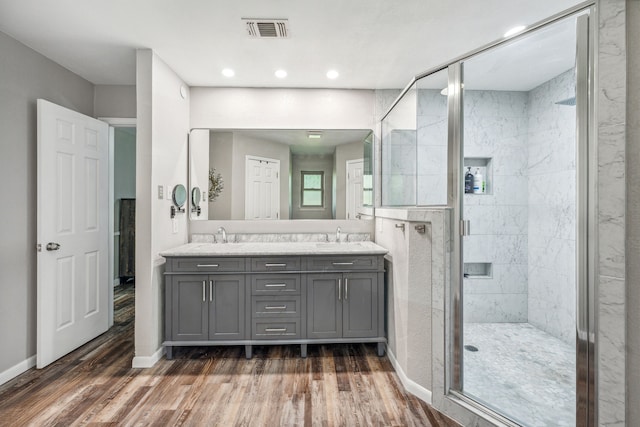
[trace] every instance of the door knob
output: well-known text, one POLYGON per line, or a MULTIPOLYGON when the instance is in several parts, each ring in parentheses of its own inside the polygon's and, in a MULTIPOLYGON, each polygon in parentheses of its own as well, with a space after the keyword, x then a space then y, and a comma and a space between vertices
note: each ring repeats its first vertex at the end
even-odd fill
POLYGON ((60 244, 52 242, 51 242, 46 245, 47 252, 48 251, 54 251, 59 249, 60 248, 60 244))

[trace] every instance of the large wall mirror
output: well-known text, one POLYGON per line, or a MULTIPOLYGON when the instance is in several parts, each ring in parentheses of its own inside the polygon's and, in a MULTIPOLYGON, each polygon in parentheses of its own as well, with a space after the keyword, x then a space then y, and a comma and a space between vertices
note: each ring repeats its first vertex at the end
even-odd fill
POLYGON ((190 215, 192 220, 297 219, 355 219, 363 206, 372 206, 373 194, 373 134, 371 130, 249 130, 195 129, 190 132, 189 145, 190 194, 200 194, 191 203, 190 215))

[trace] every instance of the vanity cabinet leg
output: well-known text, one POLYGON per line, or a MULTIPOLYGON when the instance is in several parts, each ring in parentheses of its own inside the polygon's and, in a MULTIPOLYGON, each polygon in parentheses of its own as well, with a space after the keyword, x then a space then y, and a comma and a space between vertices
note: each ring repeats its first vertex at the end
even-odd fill
POLYGON ((306 358, 307 356, 307 344, 301 344, 300 348, 301 350, 301 356, 302 358, 306 358))
POLYGON ((377 343, 377 355, 380 357, 384 356, 385 352, 385 343, 381 342, 377 343))
POLYGON ((252 357, 252 345, 245 345, 245 355, 246 359, 251 359, 252 357))
POLYGON ((167 360, 171 360, 173 357, 173 347, 171 346, 166 346, 165 348, 165 352, 166 358, 167 360))

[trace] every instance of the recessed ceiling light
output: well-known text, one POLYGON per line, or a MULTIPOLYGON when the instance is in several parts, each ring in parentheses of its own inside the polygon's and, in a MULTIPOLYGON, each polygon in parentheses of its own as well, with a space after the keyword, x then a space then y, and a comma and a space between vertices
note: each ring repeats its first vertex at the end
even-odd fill
POLYGON ((518 25, 520 26, 516 26, 508 30, 504 35, 504 37, 509 37, 516 34, 521 32, 522 31, 526 28, 524 25, 518 25))
POLYGON ((327 78, 332 79, 336 79, 339 75, 339 73, 335 70, 329 70, 326 75, 327 75, 327 78))
POLYGON ((285 70, 281 69, 280 69, 276 71, 275 74, 276 77, 281 79, 287 77, 287 72, 285 70))
POLYGON ((308 139, 321 139, 322 135, 320 131, 312 131, 308 132, 308 139))
POLYGON ((223 76, 228 77, 233 77, 235 74, 234 70, 230 69, 231 68, 226 68, 222 70, 222 72, 223 76))

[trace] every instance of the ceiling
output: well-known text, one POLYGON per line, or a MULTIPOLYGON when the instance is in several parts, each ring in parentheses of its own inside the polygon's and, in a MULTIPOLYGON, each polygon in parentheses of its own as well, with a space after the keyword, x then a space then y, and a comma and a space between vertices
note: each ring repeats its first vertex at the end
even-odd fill
POLYGON ((135 84, 135 49, 150 48, 191 86, 394 89, 404 87, 413 76, 502 37, 504 32, 518 24, 529 25, 577 4, 576 0, 447 0, 256 0, 228 1, 216 0, 55 0, 0 0, 0 30, 95 84, 135 84), (288 18, 290 37, 279 39, 250 39, 241 18, 288 18), (228 78, 221 75, 222 68, 234 68, 236 76, 228 78), (281 67, 289 73, 285 79, 277 79, 273 73, 281 67), (331 68, 341 73, 336 80, 329 80, 325 74, 331 68))

